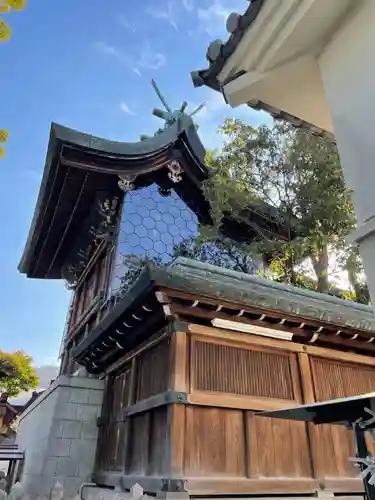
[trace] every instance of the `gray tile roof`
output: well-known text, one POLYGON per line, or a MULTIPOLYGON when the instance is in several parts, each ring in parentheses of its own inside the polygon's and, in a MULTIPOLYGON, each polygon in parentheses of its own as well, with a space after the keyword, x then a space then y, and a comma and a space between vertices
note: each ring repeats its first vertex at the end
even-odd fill
MULTIPOLYGON (((232 55, 248 29, 256 19, 262 7, 266 0, 252 0, 245 13, 241 16, 235 16, 235 28, 231 31, 231 35, 227 42, 220 45, 219 40, 213 41, 207 51, 207 58, 209 62, 209 67, 201 70, 192 71, 191 76, 195 87, 207 86, 217 91, 221 91, 221 86, 218 77, 226 62, 232 55), (214 60, 210 57, 210 47, 214 48, 216 53, 214 60)), ((297 128, 301 127, 310 130, 313 134, 324 137, 334 141, 334 135, 330 132, 315 126, 268 104, 258 100, 246 103, 248 106, 254 109, 268 112, 276 119, 281 119, 289 122, 297 128)), ((226 83, 242 76, 245 72, 240 72, 227 79, 226 83)), ((228 18, 227 26, 232 19, 228 18)))
POLYGON ((280 283, 260 277, 220 267, 190 259, 179 258, 163 272, 167 274, 169 286, 204 295, 215 297, 245 305, 265 308, 333 324, 339 326, 375 332, 375 317, 372 307, 320 293, 280 283))
POLYGON ((236 29, 232 32, 228 41, 221 46, 219 54, 214 61, 209 61, 211 65, 207 69, 195 71, 191 73, 194 85, 197 87, 205 85, 210 87, 216 90, 220 90, 220 85, 217 78, 219 74, 222 70, 227 60, 235 51, 242 38, 248 29, 257 17, 265 0, 253 0, 249 2, 249 6, 244 14, 239 17, 236 29))

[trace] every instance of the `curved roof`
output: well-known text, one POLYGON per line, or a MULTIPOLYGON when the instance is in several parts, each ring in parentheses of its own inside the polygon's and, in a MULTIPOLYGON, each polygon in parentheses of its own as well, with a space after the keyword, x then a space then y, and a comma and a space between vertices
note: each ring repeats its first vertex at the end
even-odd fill
MULTIPOLYGON (((25 248, 19 266, 19 271, 29 277, 57 279, 64 277, 69 280, 64 270, 68 264, 77 263, 79 268, 83 267, 88 258, 87 253, 93 241, 102 231, 103 222, 105 222, 107 234, 116 223, 117 209, 124 195, 119 186, 120 179, 132 184, 132 188, 139 188, 155 183, 163 190, 173 188, 196 215, 201 223, 211 224, 210 207, 202 191, 202 182, 209 176, 204 163, 205 151, 191 117, 181 112, 176 119, 153 137, 135 143, 115 142, 80 132, 52 123, 45 166, 35 210, 25 248), (180 169, 179 176, 175 177, 172 164, 180 169), (102 209, 105 204, 111 207, 110 214, 102 209)), ((275 208, 259 203, 244 212, 244 222, 225 219, 222 228, 226 235, 237 240, 247 241, 256 235, 256 228, 288 233, 290 229, 283 227, 275 208)))
POLYGON ((160 133, 151 138, 134 143, 115 142, 76 131, 53 123, 51 129, 45 166, 35 210, 25 248, 19 266, 19 271, 31 277, 48 278, 61 278, 61 265, 76 229, 88 215, 92 206, 102 194, 102 198, 109 195, 121 197, 121 191, 118 186, 119 174, 131 178, 141 176, 140 181, 146 185, 151 182, 151 177, 159 176, 158 183, 167 187, 172 183, 168 180, 166 165, 172 160, 178 158, 179 163, 187 174, 184 183, 184 192, 191 198, 191 190, 200 191, 198 187, 207 174, 204 165, 205 151, 190 117, 183 115, 171 125, 160 133))

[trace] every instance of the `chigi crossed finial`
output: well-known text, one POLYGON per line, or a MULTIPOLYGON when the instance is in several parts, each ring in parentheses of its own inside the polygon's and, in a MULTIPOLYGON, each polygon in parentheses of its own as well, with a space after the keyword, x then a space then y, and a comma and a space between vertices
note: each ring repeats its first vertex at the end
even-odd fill
MULTIPOLYGON (((188 104, 185 100, 182 104, 179 109, 173 111, 166 101, 160 90, 157 85, 154 79, 152 79, 152 85, 158 97, 162 103, 166 111, 157 108, 153 109, 153 114, 159 118, 163 119, 165 121, 166 127, 176 122, 179 117, 184 114, 188 104)), ((200 111, 206 106, 205 102, 202 103, 190 113, 189 112, 188 116, 192 117, 200 111)))
MULTIPOLYGON (((152 112, 154 116, 158 117, 165 121, 164 128, 159 128, 155 134, 156 135, 161 133, 167 128, 176 122, 180 118, 185 114, 191 118, 204 108, 206 106, 206 102, 202 103, 198 106, 190 113, 184 113, 188 105, 187 101, 183 101, 179 109, 173 110, 168 104, 161 92, 154 79, 152 79, 151 83, 159 99, 163 105, 165 110, 154 108, 152 112)), ((140 135, 141 142, 145 140, 150 139, 150 136, 144 135, 140 135)), ((199 126, 196 124, 193 124, 198 131, 199 126)))

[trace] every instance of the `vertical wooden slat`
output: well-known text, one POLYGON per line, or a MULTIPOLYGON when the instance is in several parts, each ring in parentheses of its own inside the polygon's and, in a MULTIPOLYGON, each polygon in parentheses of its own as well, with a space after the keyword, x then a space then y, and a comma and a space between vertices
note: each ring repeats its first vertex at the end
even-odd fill
POLYGON ((245 469, 245 477, 250 477, 250 467, 249 458, 250 444, 249 423, 248 413, 246 410, 242 412, 243 425, 244 433, 244 447, 245 455, 244 459, 245 469))
POLYGON ((197 363, 196 356, 196 339, 190 336, 189 339, 189 369, 190 373, 189 382, 189 392, 192 392, 196 384, 196 361, 197 363))
POLYGON ((303 400, 305 404, 311 403, 315 403, 315 397, 313 383, 312 374, 309 357, 306 353, 298 353, 298 359, 301 377, 302 388, 303 392, 303 400))
POLYGON ((244 411, 245 425, 245 433, 246 437, 245 444, 246 446, 245 451, 247 456, 245 460, 245 475, 251 478, 255 478, 259 476, 259 467, 258 458, 259 454, 258 449, 258 443, 257 434, 253 432, 254 420, 254 416, 252 412, 248 411, 244 411))
MULTIPOLYGON (((168 416, 167 420, 168 430, 166 444, 167 467, 172 477, 182 477, 183 473, 184 461, 185 425, 185 405, 172 404, 167 411, 168 416)), ((170 364, 169 389, 178 392, 189 392, 187 373, 188 363, 187 335, 183 332, 177 331, 172 334, 169 354, 170 364)))
MULTIPOLYGON (((132 360, 131 365, 129 381, 129 386, 127 396, 127 400, 125 406, 129 406, 133 403, 135 399, 136 381, 136 369, 137 371, 136 356, 132 360)), ((131 427, 131 422, 129 418, 124 422, 125 427, 123 444, 124 448, 124 464, 123 464, 125 472, 127 471, 129 464, 129 446, 131 427)))
POLYGON ((290 365, 291 379, 293 388, 293 392, 294 400, 300 403, 304 402, 303 401, 303 396, 302 392, 301 387, 300 373, 298 365, 297 357, 295 354, 291 354, 289 358, 290 365))
POLYGON ((168 409, 169 438, 167 441, 167 450, 166 450, 169 463, 169 471, 172 477, 182 477, 184 470, 184 452, 186 427, 185 423, 186 413, 186 405, 173 404, 168 409))
POLYGON ((170 376, 169 387, 171 390, 183 392, 188 392, 187 377, 187 335, 183 332, 175 332, 172 336, 172 340, 170 348, 170 357, 171 361, 170 366, 170 376))
POLYGON ((167 390, 169 381, 168 378, 170 371, 168 360, 170 352, 170 339, 164 339, 161 342, 140 354, 137 363, 137 384, 135 402, 137 402, 159 393, 163 392, 167 390))
POLYGON ((295 400, 294 392, 296 392, 293 379, 292 366, 294 354, 287 353, 268 349, 262 350, 258 347, 244 348, 230 346, 211 341, 194 340, 192 365, 193 369, 192 391, 220 392, 241 395, 252 395, 262 397, 269 397, 278 399, 295 400))
POLYGON ((161 407, 152 410, 150 442, 150 446, 148 470, 148 474, 158 476, 169 475, 170 468, 168 463, 167 448, 167 444, 169 440, 168 413, 168 407, 161 407))

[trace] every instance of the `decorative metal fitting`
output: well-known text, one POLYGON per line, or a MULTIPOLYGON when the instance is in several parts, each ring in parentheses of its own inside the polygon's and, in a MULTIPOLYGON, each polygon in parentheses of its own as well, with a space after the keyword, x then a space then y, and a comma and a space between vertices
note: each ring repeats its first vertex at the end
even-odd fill
POLYGON ((125 192, 131 191, 135 189, 134 182, 136 178, 136 175, 131 175, 121 174, 119 175, 120 181, 119 179, 118 184, 119 188, 125 192))
POLYGON ((178 182, 182 181, 182 175, 184 171, 177 160, 172 160, 167 164, 167 168, 171 171, 168 172, 168 176, 170 180, 174 183, 178 183, 178 182))

